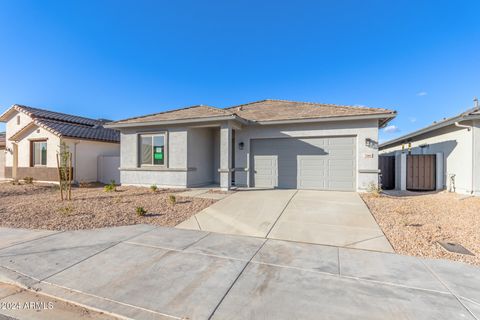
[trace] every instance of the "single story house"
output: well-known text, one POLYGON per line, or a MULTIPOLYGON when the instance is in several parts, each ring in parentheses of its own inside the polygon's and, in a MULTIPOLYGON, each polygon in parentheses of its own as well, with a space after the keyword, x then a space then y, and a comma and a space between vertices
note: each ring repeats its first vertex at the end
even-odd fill
MULTIPOLYGON (((438 189, 446 189, 464 194, 471 194, 480 195, 480 108, 477 104, 473 109, 468 110, 456 116, 439 121, 421 129, 384 143, 379 146, 381 155, 403 155, 407 154, 416 155, 437 155, 437 167, 436 165, 438 189)), ((401 173, 397 169, 397 176, 401 173)), ((397 189, 401 188, 397 184, 397 189)))
POLYGON ((100 156, 119 156, 120 150, 119 140, 120 136, 118 131, 102 127, 106 120, 97 120, 20 105, 14 105, 0 116, 0 121, 6 123, 6 131, 5 174, 6 178, 19 179, 32 176, 35 180, 49 182, 58 181, 57 157, 61 144, 65 143, 72 154, 73 177, 76 182, 94 182, 99 180, 98 173, 98 160, 100 156))
POLYGON ((234 186, 269 188, 287 188, 354 191, 367 189, 370 184, 378 184, 378 128, 384 126, 396 115, 395 111, 385 109, 275 100, 263 100, 222 109, 204 105, 195 106, 127 119, 110 123, 105 126, 121 130, 121 183, 125 185, 156 185, 164 187, 195 187, 218 183, 224 190, 234 186))
POLYGON ((5 136, 5 132, 0 132, 0 179, 4 179, 5 177, 5 151, 6 145, 5 136))

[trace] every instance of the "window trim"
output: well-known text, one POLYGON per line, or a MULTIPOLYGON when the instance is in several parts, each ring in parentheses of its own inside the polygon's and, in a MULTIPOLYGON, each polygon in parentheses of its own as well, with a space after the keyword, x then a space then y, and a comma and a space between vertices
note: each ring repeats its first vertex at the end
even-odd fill
POLYGON ((48 161, 48 139, 36 139, 34 140, 30 140, 30 166, 33 167, 47 167, 48 161), (46 153, 47 151, 46 160, 45 158, 46 162, 45 164, 35 164, 35 148, 34 150, 35 143, 45 143, 47 148, 46 153))
MULTIPOLYGON (((137 167, 141 168, 144 167, 149 167, 168 168, 169 151, 168 138, 168 132, 166 131, 160 131, 156 132, 139 132, 137 135, 137 167), (152 163, 150 164, 142 164, 141 158, 141 154, 140 150, 141 148, 141 140, 142 136, 149 136, 153 139, 153 137, 158 136, 163 136, 164 140, 164 164, 161 165, 153 163, 153 156, 152 157, 152 163)), ((152 150, 153 148, 153 141, 152 142, 152 150)), ((153 155, 153 151, 152 154, 153 155)))

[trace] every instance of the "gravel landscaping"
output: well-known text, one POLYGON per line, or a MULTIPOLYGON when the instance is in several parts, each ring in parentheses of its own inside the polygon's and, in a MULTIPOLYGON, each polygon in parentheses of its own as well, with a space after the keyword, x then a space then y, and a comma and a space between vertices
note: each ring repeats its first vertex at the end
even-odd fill
POLYGON ((61 201, 58 187, 50 185, 32 184, 13 185, 9 183, 0 183, 0 226, 5 227, 58 230, 75 230, 138 224, 151 224, 163 226, 174 226, 182 222, 215 202, 217 200, 175 196, 174 201, 170 196, 186 190, 171 190, 159 189, 155 192, 148 188, 132 187, 117 187, 117 191, 111 192, 105 192, 103 186, 93 186, 72 189, 72 201, 61 201), (136 213, 139 206, 145 209, 146 215, 140 216, 136 213))
POLYGON ((393 193, 389 195, 385 194, 377 195, 370 193, 361 195, 390 242, 397 253, 424 257, 449 259, 469 263, 480 267, 480 197, 470 197, 446 192, 427 194, 408 192, 400 195, 393 193), (439 245, 438 241, 452 242, 463 246, 476 256, 465 255, 448 252, 439 245))

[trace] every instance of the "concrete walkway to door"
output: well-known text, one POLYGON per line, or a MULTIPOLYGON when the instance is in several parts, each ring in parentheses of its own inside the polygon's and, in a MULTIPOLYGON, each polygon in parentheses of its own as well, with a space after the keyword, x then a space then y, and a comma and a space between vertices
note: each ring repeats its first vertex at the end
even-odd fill
POLYGON ((177 226, 177 228, 243 235, 265 238, 336 246, 387 252, 394 252, 391 246, 365 204, 357 193, 351 192, 317 191, 303 190, 242 190, 218 202, 177 226))

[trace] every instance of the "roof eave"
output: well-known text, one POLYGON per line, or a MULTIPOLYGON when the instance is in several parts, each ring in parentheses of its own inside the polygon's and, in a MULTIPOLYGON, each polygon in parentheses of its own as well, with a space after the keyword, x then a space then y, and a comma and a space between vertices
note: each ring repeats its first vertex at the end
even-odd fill
POLYGON ((396 113, 385 113, 383 114, 361 115, 344 116, 328 117, 311 118, 299 119, 279 120, 263 121, 256 121, 255 124, 266 125, 286 124, 305 123, 325 122, 340 121, 363 120, 374 119, 386 119, 382 125, 383 126, 396 116, 396 113))
POLYGON ((4 112, 0 115, 0 122, 7 122, 9 117, 10 117, 9 114, 14 112, 20 112, 15 108, 16 106, 17 105, 13 105, 4 112))
POLYGON ((452 125, 456 122, 460 122, 463 121, 480 119, 480 115, 461 115, 454 117, 444 121, 436 123, 413 132, 391 140, 383 143, 379 145, 379 149, 385 148, 405 141, 413 138, 420 135, 448 126, 452 125))
POLYGON ((105 124, 104 126, 105 128, 116 129, 136 127, 153 126, 169 125, 184 124, 190 124, 195 123, 206 122, 225 121, 234 120, 247 125, 248 121, 236 115, 229 115, 227 116, 219 116, 213 117, 195 118, 185 119, 171 120, 151 121, 128 123, 120 123, 114 122, 105 124))

